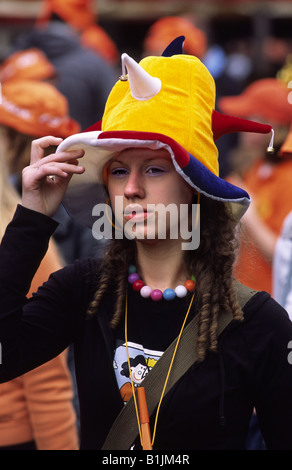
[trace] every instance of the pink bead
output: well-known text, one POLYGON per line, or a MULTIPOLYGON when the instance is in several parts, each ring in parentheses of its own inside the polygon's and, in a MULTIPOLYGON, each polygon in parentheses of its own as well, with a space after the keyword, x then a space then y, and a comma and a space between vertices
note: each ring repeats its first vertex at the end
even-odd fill
POLYGON ((141 288, 140 293, 140 295, 144 298, 149 298, 151 294, 152 290, 153 289, 149 286, 145 285, 141 288))
POLYGON ((152 300, 156 301, 160 301, 162 299, 163 295, 162 291, 158 289, 154 289, 151 293, 151 296, 152 300))
POLYGON ((138 293, 144 285, 145 285, 143 281, 139 279, 137 280, 133 283, 133 290, 137 291, 138 293))
POLYGON ((136 281, 139 280, 139 275, 137 273, 133 273, 129 275, 128 277, 128 281, 131 285, 132 284, 136 281))

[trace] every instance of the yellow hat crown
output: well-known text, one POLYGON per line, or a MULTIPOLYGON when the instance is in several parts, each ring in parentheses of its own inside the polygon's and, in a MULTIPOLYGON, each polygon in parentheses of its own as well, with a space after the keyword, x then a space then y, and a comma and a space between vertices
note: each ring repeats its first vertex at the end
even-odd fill
POLYGON ((214 141, 212 127, 212 115, 215 104, 215 85, 212 77, 206 68, 198 58, 182 54, 165 57, 148 57, 142 60, 139 64, 125 54, 122 55, 123 75, 113 88, 108 98, 102 120, 102 131, 133 131, 158 133, 163 134, 173 139, 208 168, 213 174, 218 175, 218 152, 214 141), (124 72, 127 67, 128 75, 124 72))

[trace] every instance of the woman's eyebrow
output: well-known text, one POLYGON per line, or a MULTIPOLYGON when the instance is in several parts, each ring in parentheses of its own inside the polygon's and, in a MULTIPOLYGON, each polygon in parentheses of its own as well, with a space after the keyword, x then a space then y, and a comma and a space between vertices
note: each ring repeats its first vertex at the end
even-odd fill
POLYGON ((162 156, 156 157, 152 157, 148 159, 146 159, 146 162, 156 161, 159 160, 168 161, 172 162, 171 161, 170 155, 168 156, 162 156))
MULTIPOLYGON (((143 163, 149 163, 161 160, 166 161, 170 161, 171 163, 171 159, 170 156, 162 156, 158 157, 150 157, 146 159, 143 160, 143 163)), ((109 162, 110 164, 114 163, 118 163, 122 165, 126 165, 128 163, 123 161, 120 161, 118 157, 116 158, 115 158, 109 162)))
POLYGON ((111 164, 116 163, 125 164, 125 163, 121 161, 117 158, 113 158, 115 159, 109 161, 108 163, 111 164))

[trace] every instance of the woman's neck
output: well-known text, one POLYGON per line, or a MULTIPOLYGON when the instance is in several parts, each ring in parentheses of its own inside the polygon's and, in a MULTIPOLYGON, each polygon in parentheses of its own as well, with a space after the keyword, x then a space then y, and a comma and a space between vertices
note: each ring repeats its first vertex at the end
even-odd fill
POLYGON ((185 265, 184 258, 184 253, 175 241, 172 243, 156 243, 151 244, 139 243, 137 245, 137 250, 138 264, 137 268, 141 277, 146 284, 153 288, 159 289, 163 291, 167 288, 174 288, 178 285, 184 283, 190 276, 185 265))

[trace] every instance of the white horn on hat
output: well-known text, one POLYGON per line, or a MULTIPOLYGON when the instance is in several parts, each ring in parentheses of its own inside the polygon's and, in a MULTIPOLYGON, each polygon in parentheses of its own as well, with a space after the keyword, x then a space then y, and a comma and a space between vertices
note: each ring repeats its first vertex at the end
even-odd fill
POLYGON ((125 67, 127 68, 128 74, 128 78, 131 91, 131 95, 137 100, 147 100, 155 96, 161 89, 161 81, 158 77, 153 77, 147 72, 133 59, 125 53, 121 55, 122 61, 123 74, 121 78, 123 81, 125 78, 125 67))

